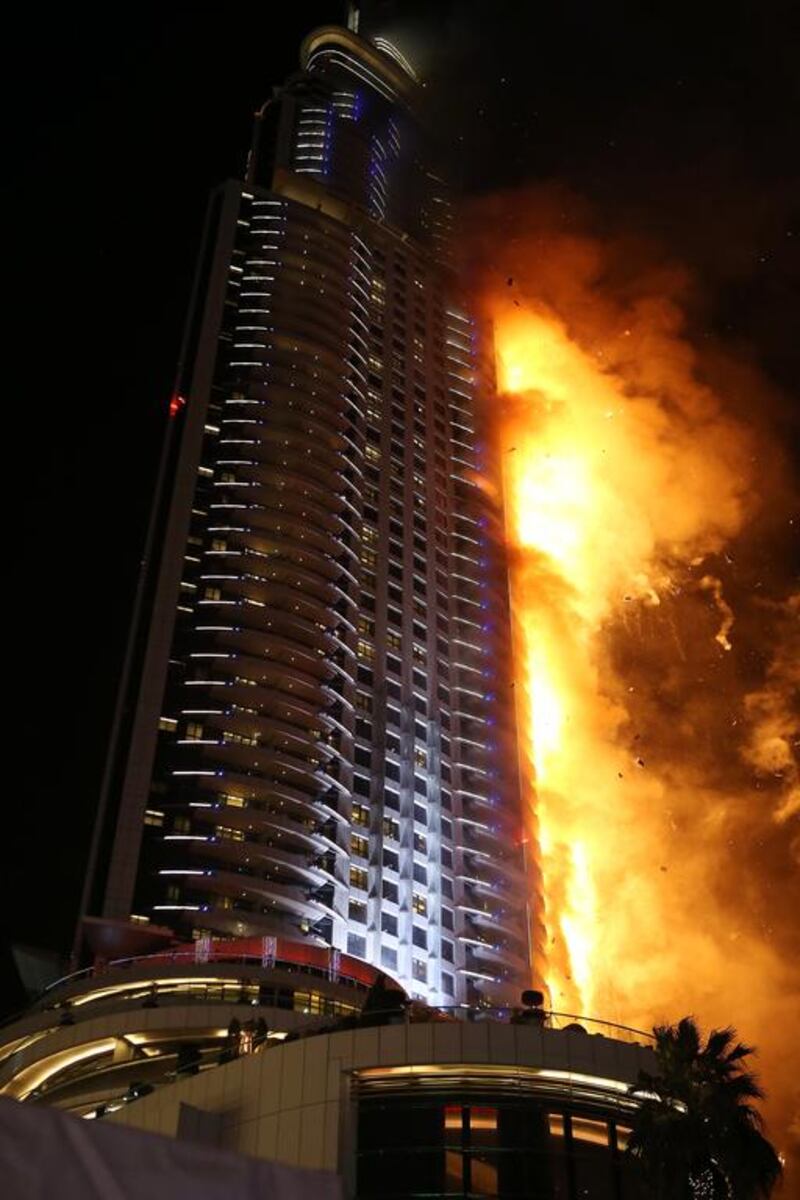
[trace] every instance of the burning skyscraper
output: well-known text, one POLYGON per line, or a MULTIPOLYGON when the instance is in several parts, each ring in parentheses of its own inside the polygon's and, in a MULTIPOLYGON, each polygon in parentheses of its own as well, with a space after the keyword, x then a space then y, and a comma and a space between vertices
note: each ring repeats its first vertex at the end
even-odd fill
POLYGON ((299 71, 259 112, 245 181, 224 185, 213 198, 171 416, 142 589, 95 846, 85 913, 120 923, 118 953, 128 938, 164 926, 185 938, 295 936, 363 958, 395 975, 412 993, 441 1005, 514 1000, 529 974, 528 928, 511 696, 501 665, 510 655, 501 509, 479 485, 492 464, 482 399, 494 388, 491 346, 450 265, 450 203, 425 126, 414 69, 390 43, 330 26, 305 38, 299 71))

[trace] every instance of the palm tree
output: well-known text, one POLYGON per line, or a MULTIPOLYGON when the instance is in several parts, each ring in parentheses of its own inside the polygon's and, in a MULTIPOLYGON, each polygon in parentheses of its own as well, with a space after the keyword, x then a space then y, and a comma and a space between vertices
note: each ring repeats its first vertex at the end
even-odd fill
POLYGON ((777 1153, 762 1131, 762 1118, 752 1103, 764 1097, 754 1074, 746 1070, 742 1062, 754 1049, 738 1042, 733 1028, 711 1031, 704 1046, 696 1021, 688 1016, 675 1025, 654 1028, 657 1074, 642 1072, 630 1091, 641 1101, 626 1152, 637 1165, 647 1195, 655 1200, 768 1200, 783 1171, 777 1153))

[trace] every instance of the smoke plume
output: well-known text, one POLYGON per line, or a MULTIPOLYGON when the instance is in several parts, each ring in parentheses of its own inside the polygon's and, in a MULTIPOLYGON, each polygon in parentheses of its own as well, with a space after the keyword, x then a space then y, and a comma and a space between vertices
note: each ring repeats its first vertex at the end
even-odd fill
POLYGON ((706 301, 694 276, 644 238, 596 236, 586 205, 557 189, 539 188, 474 202, 465 231, 477 290, 495 327, 499 398, 490 417, 502 452, 516 637, 514 672, 530 776, 531 821, 545 885, 540 969, 554 1006, 643 1028, 693 1013, 706 1028, 734 1024, 742 1038, 758 1047, 772 1135, 787 1156, 799 1145, 796 1044, 800 994, 798 790, 800 605, 789 570, 797 542, 796 489, 772 421, 783 400, 750 363, 741 362, 696 325, 706 301))

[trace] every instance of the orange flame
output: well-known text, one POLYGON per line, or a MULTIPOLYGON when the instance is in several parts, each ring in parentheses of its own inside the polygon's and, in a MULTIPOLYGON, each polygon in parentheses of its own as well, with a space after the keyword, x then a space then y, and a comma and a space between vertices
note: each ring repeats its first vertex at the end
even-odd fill
MULTIPOLYGON (((630 827, 630 793, 636 806, 660 802, 663 784, 656 778, 636 779, 633 774, 647 764, 620 746, 619 732, 631 717, 630 701, 604 693, 601 672, 606 626, 626 604, 655 607, 680 578, 680 569, 719 550, 741 524, 747 480, 739 442, 704 395, 702 438, 695 420, 671 421, 651 396, 632 393, 623 380, 575 342, 555 315, 530 305, 515 312, 497 311, 496 342, 501 391, 507 396, 505 478, 510 542, 517 548, 513 593, 524 658, 523 683, 528 695, 530 755, 535 773, 539 838, 549 920, 549 986, 553 1003, 589 1013, 607 1006, 609 955, 622 955, 628 921, 609 922, 608 903, 611 895, 657 912, 660 881, 632 877, 611 850, 610 838, 624 838, 617 848, 651 855, 646 825, 630 827)), ((711 590, 730 621, 719 581, 705 575, 699 586, 711 590)))
POLYGON ((557 230, 519 235, 519 209, 493 201, 516 238, 491 237, 483 290, 494 327, 500 401, 495 426, 502 456, 515 627, 515 673, 523 767, 529 778, 532 833, 542 875, 544 932, 539 965, 554 1007, 643 1027, 692 1012, 706 1025, 731 1023, 762 1047, 762 1065, 785 1136, 799 1069, 784 1068, 794 1008, 800 1003, 800 973, 791 950, 792 868, 787 830, 796 813, 798 776, 794 760, 800 729, 788 692, 800 658, 787 650, 793 601, 745 599, 734 624, 737 582, 725 560, 773 500, 771 482, 781 474, 779 453, 760 430, 732 414, 725 396, 702 380, 679 308, 667 290, 684 276, 625 280, 621 295, 602 283, 615 272, 614 251, 557 230), (754 640, 765 675, 759 683, 751 662, 754 640))

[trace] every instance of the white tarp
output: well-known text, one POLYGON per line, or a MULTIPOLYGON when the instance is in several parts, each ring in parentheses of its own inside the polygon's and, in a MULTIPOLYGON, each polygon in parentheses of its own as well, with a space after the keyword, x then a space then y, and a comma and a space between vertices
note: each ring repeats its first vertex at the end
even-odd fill
POLYGON ((0 1097, 0 1194, 4 1200, 144 1200, 342 1200, 341 1180, 332 1173, 295 1168, 97 1120, 81 1120, 53 1109, 0 1097))

